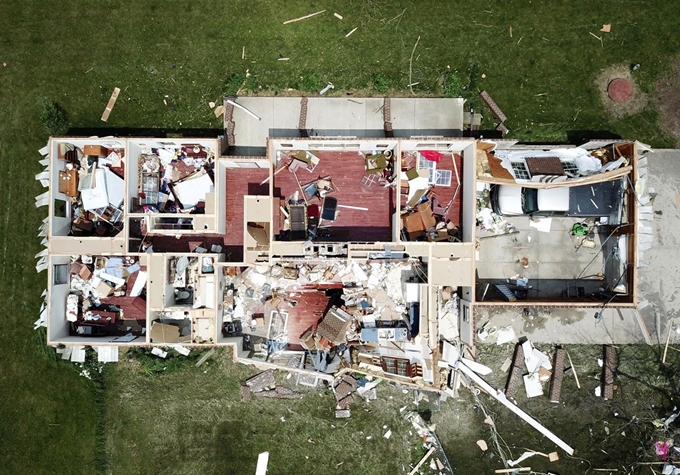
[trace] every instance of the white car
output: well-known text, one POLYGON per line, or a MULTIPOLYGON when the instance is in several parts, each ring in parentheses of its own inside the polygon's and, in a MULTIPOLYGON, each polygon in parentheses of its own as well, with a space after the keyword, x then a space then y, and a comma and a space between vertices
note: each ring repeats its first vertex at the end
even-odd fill
POLYGON ((538 216, 591 216, 595 217, 608 216, 616 210, 621 198, 621 179, 597 184, 568 187, 540 188, 531 188, 512 185, 491 185, 490 198, 493 211, 497 214, 504 216, 519 216, 523 215, 538 216))

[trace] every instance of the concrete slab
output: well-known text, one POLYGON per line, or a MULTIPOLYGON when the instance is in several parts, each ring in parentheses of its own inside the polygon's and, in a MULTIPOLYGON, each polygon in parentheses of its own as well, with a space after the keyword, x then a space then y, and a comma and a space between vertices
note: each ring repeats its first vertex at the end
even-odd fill
POLYGON ((243 111, 235 107, 233 115, 235 141, 237 146, 265 146, 268 132, 274 125, 274 97, 240 97, 235 101, 261 118, 262 120, 258 121, 243 111))
MULTIPOLYGON (((571 344, 645 344, 645 338, 636 318, 634 309, 619 309, 608 307, 602 311, 602 319, 598 321, 594 317, 597 308, 561 308, 548 310, 539 308, 533 309, 527 317, 521 308, 513 309, 505 308, 475 307, 475 320, 478 330, 485 322, 489 322, 489 326, 498 328, 512 326, 517 337, 525 336, 533 342, 540 343, 571 344)), ((489 339, 483 342, 477 339, 477 343, 495 343, 495 340, 489 339)))
POLYGON ((671 344, 680 344, 680 334, 674 329, 680 327, 680 265, 677 257, 680 253, 680 150, 657 150, 647 155, 648 171, 648 191, 654 190, 657 195, 650 203, 653 207, 652 244, 651 249, 646 250, 640 260, 643 267, 639 269, 639 300, 648 300, 649 304, 641 312, 654 342, 665 344, 669 324, 675 325, 670 338, 671 344))
MULTIPOLYGON (((306 128, 310 136, 354 136, 359 138, 374 137, 384 137, 383 98, 309 97, 306 124, 306 128)), ((234 109, 233 118, 235 125, 235 147, 245 149, 262 149, 266 144, 267 137, 299 137, 298 130, 301 106, 301 97, 240 97, 235 101, 260 117, 260 122, 238 108, 234 109)), ((391 102, 391 111, 394 133, 396 137, 431 136, 458 137, 462 135, 463 123, 463 100, 448 98, 393 98, 391 102)))
MULTIPOLYGON (((602 270, 603 258, 598 246, 592 250, 582 246, 576 250, 582 238, 569 235, 573 224, 582 220, 574 218, 552 218, 550 232, 542 232, 531 226, 531 221, 527 216, 506 218, 520 233, 480 240, 479 255, 480 259, 477 263, 479 279, 504 279, 508 277, 507 270, 512 269, 514 273, 531 280, 548 279, 574 279, 579 276, 583 277, 595 275, 602 270), (528 261, 528 267, 524 268, 520 261, 525 257, 528 261)), ((596 243, 601 242, 596 237, 596 243)))

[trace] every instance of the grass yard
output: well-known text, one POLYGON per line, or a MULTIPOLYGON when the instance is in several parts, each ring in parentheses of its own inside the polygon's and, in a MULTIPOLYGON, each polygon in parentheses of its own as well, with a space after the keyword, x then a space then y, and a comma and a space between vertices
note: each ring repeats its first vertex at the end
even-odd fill
POLYGON ((249 402, 241 401, 239 386, 258 371, 245 366, 232 364, 230 351, 220 350, 199 368, 194 367, 195 358, 183 367, 149 375, 143 362, 146 358, 126 359, 109 375, 105 413, 107 457, 110 463, 108 473, 117 474, 141 473, 172 474, 254 473, 259 452, 270 451, 269 474, 309 473, 357 473, 368 474, 403 473, 412 461, 417 462, 423 453, 417 435, 408 435, 412 425, 405 420, 399 408, 407 405, 405 395, 398 389, 384 382, 375 387, 381 399, 369 403, 355 402, 350 419, 337 420, 334 416, 335 399, 331 391, 294 386, 294 379, 286 380, 284 372, 277 373, 278 384, 306 393, 301 400, 266 399, 254 396, 249 402), (389 441, 382 436, 389 430, 393 431, 389 441))
MULTIPOLYGON (((575 1, 529 2, 525 0, 489 1, 479 5, 461 1, 256 1, 158 0, 126 2, 116 0, 60 2, 38 1, 1 3, 0 24, 0 285, 4 292, 0 307, 0 471, 7 473, 91 473, 101 462, 103 432, 98 412, 117 393, 107 388, 103 397, 96 386, 69 367, 46 356, 32 323, 38 316, 45 275, 34 273, 34 256, 41 248, 36 233, 46 210, 33 208, 33 197, 44 191, 32 177, 40 171, 37 152, 48 138, 38 119, 38 104, 43 100, 56 101, 68 111, 73 132, 96 129, 138 129, 130 133, 150 135, 199 129, 219 129, 220 123, 207 106, 249 74, 245 93, 271 94, 292 88, 315 92, 331 80, 336 87, 332 94, 410 94, 406 84, 417 81, 412 91, 419 95, 464 95, 480 110, 477 92, 486 88, 509 117, 510 136, 525 140, 563 141, 600 131, 640 140, 655 146, 670 146, 673 140, 658 127, 658 114, 653 104, 638 114, 617 121, 606 116, 593 84, 599 70, 618 64, 641 63, 634 75, 641 90, 654 99, 656 83, 667 74, 680 49, 680 16, 673 1, 575 1), (122 90, 107 125, 99 119, 114 86, 122 90), (285 26, 282 21, 325 9, 325 15, 285 26), (603 23, 612 23, 611 34, 598 33, 603 23), (419 40, 409 75, 409 61, 418 36, 419 40), (344 15, 343 21, 331 16, 334 11, 344 15)), ((125 382, 115 368, 109 376, 114 384, 125 382)), ((214 435, 228 441, 228 423, 214 435)), ((234 454, 213 448, 228 460, 234 454)), ((271 408, 265 414, 275 416, 279 409, 271 408)))
MULTIPOLYGON (((677 437, 677 426, 667 430, 655 426, 652 421, 668 417, 673 411, 678 392, 676 380, 680 354, 674 351, 669 352, 666 365, 661 364, 663 348, 640 345, 619 345, 617 350, 619 363, 613 400, 606 401, 595 396, 594 390, 600 383, 602 370, 598 365, 598 358, 602 358, 602 346, 566 345, 577 372, 581 388, 579 389, 570 371, 565 374, 560 403, 551 403, 547 395, 550 385, 544 385, 545 396, 528 399, 521 384, 516 396, 516 404, 575 449, 574 457, 567 455, 505 407, 482 392, 479 399, 493 419, 499 435, 499 443, 509 460, 516 459, 526 451, 552 452, 558 449, 560 460, 551 464, 546 458, 535 456, 522 463, 538 473, 553 472, 563 475, 593 473, 593 469, 611 469, 611 473, 642 474, 652 472, 638 462, 660 462, 653 449, 654 441, 677 437)), ((491 473, 502 466, 498 453, 494 448, 490 427, 484 423, 485 415, 481 409, 474 410, 475 401, 468 390, 462 389, 460 402, 449 404, 432 418, 437 424, 437 432, 457 474, 472 474, 491 473), (487 442, 490 451, 482 452, 475 443, 481 438, 487 442)), ((508 374, 499 370, 505 358, 512 358, 514 344, 501 345, 482 345, 478 347, 478 361, 490 367, 494 372, 483 378, 496 388, 504 388, 508 374)), ((554 345, 536 345, 539 349, 552 356, 554 345)))

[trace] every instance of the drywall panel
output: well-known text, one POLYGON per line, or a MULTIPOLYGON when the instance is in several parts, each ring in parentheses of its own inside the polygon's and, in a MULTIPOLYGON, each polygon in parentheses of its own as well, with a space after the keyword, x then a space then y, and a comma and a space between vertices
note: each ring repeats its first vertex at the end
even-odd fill
POLYGON ((149 260, 147 290, 147 301, 148 299, 150 309, 159 309, 163 308, 165 296, 165 257, 161 254, 152 254, 149 260))

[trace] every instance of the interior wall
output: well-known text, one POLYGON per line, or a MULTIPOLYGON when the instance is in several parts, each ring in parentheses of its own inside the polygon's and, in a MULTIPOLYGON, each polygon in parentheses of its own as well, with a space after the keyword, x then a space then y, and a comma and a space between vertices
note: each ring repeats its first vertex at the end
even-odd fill
POLYGON ((474 143, 462 151, 463 165, 463 179, 462 190, 463 216, 462 233, 464 242, 474 242, 474 233, 476 225, 476 162, 475 158, 476 148, 474 143))
POLYGON ((53 284, 54 274, 53 269, 53 265, 70 264, 70 256, 51 256, 48 260, 48 277, 49 289, 48 298, 49 312, 47 321, 48 329, 48 342, 57 342, 68 336, 68 322, 66 319, 66 306, 67 296, 70 290, 70 285, 68 282, 64 284, 53 284))
POLYGON ((374 139, 370 140, 348 139, 326 140, 298 139, 290 140, 271 140, 271 150, 275 153, 271 156, 275 157, 276 151, 305 150, 336 151, 349 151, 353 150, 366 152, 394 150, 398 143, 396 139, 374 139))
POLYGON ((226 215, 225 208, 229 206, 227 202, 227 188, 226 186, 227 160, 219 160, 216 165, 214 177, 215 177, 215 199, 216 223, 217 233, 224 234, 227 232, 226 225, 226 215))
POLYGON ((459 321, 458 323, 461 341, 471 347, 474 347, 474 326, 472 316, 472 312, 471 301, 469 301, 471 290, 464 290, 460 300, 459 317, 459 321))
POLYGON ((127 212, 132 211, 132 198, 136 197, 139 184, 139 159, 141 152, 141 148, 139 144, 129 140, 128 145, 128 150, 125 162, 125 175, 127 191, 126 198, 127 212))

